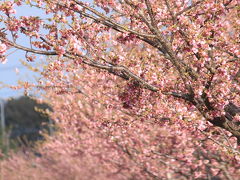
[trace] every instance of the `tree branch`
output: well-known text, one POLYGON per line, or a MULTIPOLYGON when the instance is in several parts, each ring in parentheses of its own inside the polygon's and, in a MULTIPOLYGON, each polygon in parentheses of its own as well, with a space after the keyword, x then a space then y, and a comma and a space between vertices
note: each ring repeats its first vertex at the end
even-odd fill
MULTIPOLYGON (((150 90, 156 92, 159 90, 158 88, 150 84, 135 74, 133 73, 127 68, 123 66, 113 65, 108 65, 102 64, 96 61, 95 61, 88 57, 83 55, 78 55, 80 54, 75 55, 67 51, 66 52, 66 53, 62 55, 71 59, 75 59, 78 57, 84 58, 83 59, 83 63, 93 67, 101 69, 106 70, 110 73, 118 76, 126 80, 128 80, 131 78, 137 81, 142 87, 150 90)), ((58 55, 56 51, 49 51, 51 52, 45 51, 37 50, 29 48, 19 45, 4 38, 0 37, 0 40, 18 49, 20 49, 27 52, 31 52, 36 54, 49 55, 58 55)))

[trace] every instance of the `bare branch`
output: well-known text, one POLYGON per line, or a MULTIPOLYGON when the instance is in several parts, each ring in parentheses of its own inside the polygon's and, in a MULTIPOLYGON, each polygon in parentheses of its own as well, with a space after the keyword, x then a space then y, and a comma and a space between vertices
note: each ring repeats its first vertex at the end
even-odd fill
POLYGON ((16 48, 27 52, 31 52, 36 54, 49 55, 59 55, 55 52, 57 51, 47 51, 37 50, 25 47, 17 44, 6 39, 7 38, 0 37, 0 40, 6 43, 7 44, 8 44, 16 48))
POLYGON ((157 28, 157 26, 155 20, 154 14, 150 3, 149 0, 145 0, 145 3, 147 7, 148 13, 150 17, 152 26, 155 28, 157 28))
POLYGON ((189 102, 193 102, 194 98, 193 100, 194 96, 195 95, 188 94, 184 93, 186 94, 183 93, 171 92, 163 92, 163 94, 168 95, 170 95, 177 98, 180 98, 189 102))

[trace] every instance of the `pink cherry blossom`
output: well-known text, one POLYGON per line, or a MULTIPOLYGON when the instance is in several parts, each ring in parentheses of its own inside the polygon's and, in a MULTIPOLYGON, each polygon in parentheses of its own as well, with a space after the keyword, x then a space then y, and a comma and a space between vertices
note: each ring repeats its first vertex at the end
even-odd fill
POLYGON ((0 56, 4 55, 6 53, 7 47, 5 44, 1 43, 0 44, 0 56))
POLYGON ((40 79, 37 84, 21 83, 17 86, 10 86, 14 89, 24 88, 28 90, 39 88, 42 93, 41 101, 45 101, 51 105, 53 112, 46 111, 58 129, 52 136, 45 135, 46 141, 35 148, 42 156, 37 158, 29 152, 25 154, 13 154, 8 158, 1 160, 2 174, 7 179, 53 179, 192 179, 236 179, 240 175, 239 148, 240 141, 239 120, 240 111, 239 62, 239 12, 237 0, 224 1, 208 0, 203 1, 175 0, 160 1, 156 0, 97 0, 88 2, 81 0, 39 0, 29 1, 18 0, 1 2, 0 8, 3 27, 0 31, 1 45, 0 55, 4 58, 7 48, 15 48, 26 52, 26 60, 31 61, 41 55, 41 68, 40 79), (35 15, 19 17, 13 14, 15 5, 38 8, 47 18, 35 15), (22 43, 22 38, 29 39, 29 44, 22 43))

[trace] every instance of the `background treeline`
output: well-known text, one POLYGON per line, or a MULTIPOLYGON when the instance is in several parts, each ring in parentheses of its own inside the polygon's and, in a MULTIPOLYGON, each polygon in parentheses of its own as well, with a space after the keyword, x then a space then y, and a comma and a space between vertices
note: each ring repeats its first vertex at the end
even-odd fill
POLYGON ((46 110, 51 110, 50 106, 44 103, 40 104, 38 103, 32 98, 25 96, 23 96, 16 99, 11 99, 4 103, 5 125, 5 132, 3 132, 2 128, 0 129, 1 133, 0 144, 1 149, 12 149, 17 149, 20 147, 29 147, 33 146, 35 142, 39 140, 43 140, 43 134, 47 133, 49 134, 52 130, 52 125, 51 121, 46 112, 46 110), (6 137, 3 137, 3 133, 4 135, 6 137))

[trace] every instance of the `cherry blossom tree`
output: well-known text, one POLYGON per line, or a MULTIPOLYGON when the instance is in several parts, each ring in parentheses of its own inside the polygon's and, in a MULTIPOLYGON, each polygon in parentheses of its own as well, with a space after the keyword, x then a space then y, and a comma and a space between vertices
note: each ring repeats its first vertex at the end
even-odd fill
MULTIPOLYGON (((60 130, 37 150, 43 154, 41 158, 32 157, 32 162, 26 161, 24 156, 3 162, 3 167, 12 165, 17 177, 26 177, 32 170, 32 178, 47 178, 50 174, 57 179, 144 179, 236 179, 240 174, 240 154, 239 150, 240 138, 240 91, 239 80, 240 76, 239 49, 239 2, 235 0, 135 0, 97 0, 90 2, 75 0, 17 0, 0 2, 2 28, 0 32, 0 53, 2 61, 6 60, 6 52, 14 48, 25 51, 27 61, 35 61, 40 54, 47 57, 41 72, 41 77, 37 85, 25 83, 24 88, 36 87, 45 91, 44 100, 51 104, 54 110, 51 114, 60 130), (44 18, 37 16, 17 17, 15 7, 25 5, 42 10, 49 18, 44 18), (29 38, 30 46, 23 46, 19 40, 22 37, 29 38), (29 163, 35 163, 37 167, 21 171, 21 168, 28 169, 29 163)), ((8 170, 4 170, 6 177, 10 175, 8 170)))

